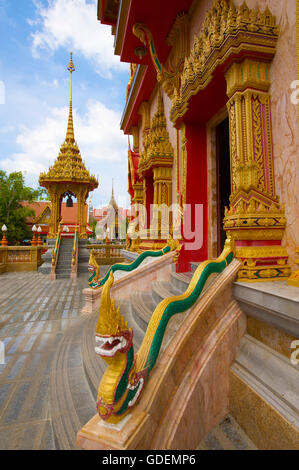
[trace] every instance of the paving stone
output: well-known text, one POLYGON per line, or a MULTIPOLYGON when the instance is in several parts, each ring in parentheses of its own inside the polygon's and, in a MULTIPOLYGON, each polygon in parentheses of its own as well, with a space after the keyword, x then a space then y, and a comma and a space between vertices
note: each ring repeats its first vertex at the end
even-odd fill
MULTIPOLYGON (((57 349, 63 337, 80 319, 80 312, 84 304, 82 289, 87 286, 86 278, 80 277, 75 280, 66 279, 59 281, 52 281, 47 277, 39 273, 5 273, 1 275, 0 296, 0 339, 5 343, 5 364, 0 365, 0 449, 59 449, 53 430, 49 405, 49 384, 53 362, 57 349), (18 288, 17 292, 15 286, 17 282, 18 288)), ((82 363, 79 350, 70 357, 70 370, 82 363)), ((89 406, 94 406, 91 399, 90 404, 82 406, 81 416, 88 415, 89 406)))
POLYGON ((7 423, 11 423, 16 421, 23 405, 24 404, 24 400, 28 392, 30 387, 30 382, 25 382, 27 383, 24 383, 19 386, 10 403, 10 405, 4 416, 4 422, 7 423))

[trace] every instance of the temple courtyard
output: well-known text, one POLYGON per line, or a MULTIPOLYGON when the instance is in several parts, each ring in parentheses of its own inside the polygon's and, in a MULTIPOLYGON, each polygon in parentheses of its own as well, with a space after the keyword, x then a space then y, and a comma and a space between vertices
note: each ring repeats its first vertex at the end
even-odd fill
MULTIPOLYGON (((85 315, 80 312, 84 304, 83 288, 86 287, 86 275, 82 275, 75 280, 63 279, 52 281, 46 276, 40 273, 6 273, 1 275, 0 298, 0 339, 5 345, 5 364, 0 365, 0 450, 53 449, 78 449, 76 442, 76 433, 95 413, 96 384, 105 366, 93 352, 93 334, 97 313, 85 315)), ((232 417, 228 415, 201 444, 199 449, 254 449, 255 447, 232 417)))
MULTIPOLYGON (((52 281, 40 273, 25 273, 2 274, 1 278, 0 297, 0 339, 5 345, 5 364, 0 366, 0 449, 54 449, 60 447, 55 441, 53 429, 53 412, 50 408, 56 403, 51 398, 51 394, 55 393, 56 381, 51 379, 60 377, 64 369, 59 356, 61 342, 67 333, 75 329, 80 321, 80 311, 84 302, 82 290, 86 283, 86 275, 75 280, 63 279, 52 281)), ((61 378, 57 391, 68 401, 71 391, 66 387, 69 383, 61 378)), ((90 418, 95 412, 91 395, 86 402, 86 419, 90 418)), ((75 357, 73 363, 68 365, 67 369, 77 366, 75 357)))

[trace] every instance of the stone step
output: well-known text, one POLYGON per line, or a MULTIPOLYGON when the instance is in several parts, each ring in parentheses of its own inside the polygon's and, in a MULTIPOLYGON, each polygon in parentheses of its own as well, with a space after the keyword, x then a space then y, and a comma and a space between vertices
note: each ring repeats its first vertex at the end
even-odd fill
MULTIPOLYGON (((56 449, 61 450, 77 450, 76 435, 78 431, 94 414, 96 410, 96 393, 91 388, 85 373, 82 346, 82 333, 88 320, 88 317, 81 317, 69 329, 63 336, 55 352, 51 373, 50 388, 50 405, 52 422, 56 445, 56 449)), ((92 341, 92 337, 88 339, 92 341)))
POLYGON ((193 275, 193 273, 181 273, 171 272, 171 281, 174 287, 180 291, 185 292, 185 291, 189 285, 193 275))
POLYGON ((130 301, 132 313, 134 319, 141 329, 145 332, 153 312, 155 308, 155 303, 151 294, 152 293, 138 291, 131 294, 130 301))
POLYGON ((202 262, 192 262, 190 263, 191 267, 191 272, 194 273, 198 267, 201 263, 202 262))
POLYGON ((80 272, 84 273, 89 274, 88 269, 88 264, 87 266, 83 266, 79 264, 78 265, 78 272, 80 272))
POLYGON ((72 257, 72 252, 67 253, 63 252, 65 253, 60 253, 58 260, 65 259, 71 259, 72 257))
POLYGON ((209 433, 202 441, 196 450, 258 450, 257 448, 244 431, 238 424, 234 418, 229 414, 215 427, 209 433))
POLYGON ((152 296, 156 304, 157 304, 166 298, 181 294, 181 291, 180 291, 174 287, 172 283, 164 281, 153 281, 151 282, 152 292, 152 296))

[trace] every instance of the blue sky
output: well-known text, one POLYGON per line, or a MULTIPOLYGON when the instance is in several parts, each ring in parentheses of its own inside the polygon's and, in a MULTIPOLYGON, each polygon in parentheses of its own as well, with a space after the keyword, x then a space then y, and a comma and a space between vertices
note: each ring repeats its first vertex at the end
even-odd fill
POLYGON ((36 188, 40 171, 45 171, 57 156, 66 132, 69 101, 69 74, 67 67, 69 60, 69 52, 73 51, 73 58, 76 70, 73 76, 73 103, 75 136, 87 168, 99 178, 99 188, 92 194, 92 206, 97 207, 108 202, 111 194, 111 182, 114 177, 115 195, 120 205, 128 205, 127 182, 127 138, 118 127, 125 102, 126 87, 129 77, 129 65, 120 63, 119 57, 114 56, 111 28, 102 24, 97 20, 96 7, 96 0, 0 0, 0 39, 1 43, 0 64, 0 134, 0 169, 7 171, 23 171, 28 185, 36 188))

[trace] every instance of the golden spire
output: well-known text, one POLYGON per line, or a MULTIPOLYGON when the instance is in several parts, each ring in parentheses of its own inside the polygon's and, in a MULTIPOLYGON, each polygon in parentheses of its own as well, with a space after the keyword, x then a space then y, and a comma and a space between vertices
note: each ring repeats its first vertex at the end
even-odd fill
POLYGON ((70 60, 68 65, 68 69, 70 73, 70 101, 69 114, 67 130, 66 137, 65 141, 69 143, 73 143, 75 142, 74 133, 73 123, 72 104, 72 74, 75 70, 75 69, 72 58, 72 52, 70 52, 70 60))
POLYGON ((112 181, 112 191, 110 200, 109 205, 113 207, 115 211, 118 211, 118 207, 114 197, 114 191, 113 178, 112 181))
POLYGON ((41 186, 48 188, 53 182, 64 184, 67 182, 71 182, 76 184, 87 185, 90 191, 98 187, 98 181, 95 176, 91 175, 86 168, 81 156, 80 151, 74 137, 73 119, 72 112, 72 74, 75 70, 72 58, 72 52, 71 55, 68 67, 70 74, 70 106, 69 115, 66 138, 62 145, 61 145, 59 154, 53 165, 49 169, 47 173, 41 173, 39 180, 41 186))

